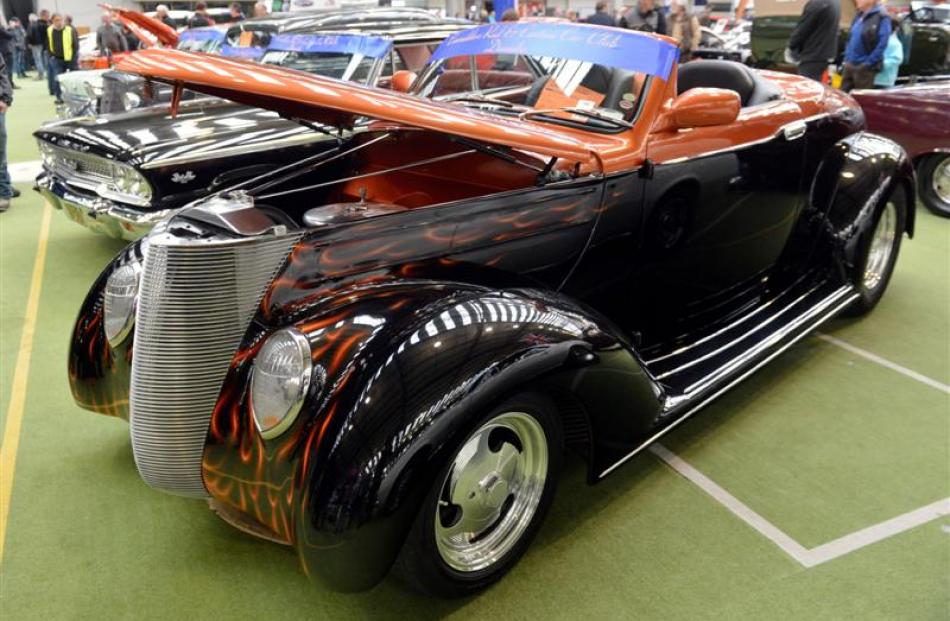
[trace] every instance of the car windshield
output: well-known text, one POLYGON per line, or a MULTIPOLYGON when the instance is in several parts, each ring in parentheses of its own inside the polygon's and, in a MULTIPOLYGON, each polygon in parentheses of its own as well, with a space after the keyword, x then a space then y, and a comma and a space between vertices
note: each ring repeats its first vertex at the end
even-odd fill
POLYGON ((392 48, 392 41, 382 37, 354 35, 326 34, 280 34, 272 37, 261 59, 262 63, 281 66, 327 77, 362 83, 366 83, 371 78, 380 59, 387 56, 392 48))
POLYGON ((668 79, 677 53, 676 47, 661 39, 632 31, 570 23, 524 22, 486 25, 451 35, 434 51, 429 64, 413 87, 413 94, 481 108, 492 113, 566 125, 594 131, 616 131, 628 128, 638 113, 641 95, 650 76, 668 79))
POLYGON ((214 28, 199 28, 184 31, 179 34, 177 49, 188 51, 210 53, 217 52, 222 46, 225 40, 225 33, 223 30, 214 28))

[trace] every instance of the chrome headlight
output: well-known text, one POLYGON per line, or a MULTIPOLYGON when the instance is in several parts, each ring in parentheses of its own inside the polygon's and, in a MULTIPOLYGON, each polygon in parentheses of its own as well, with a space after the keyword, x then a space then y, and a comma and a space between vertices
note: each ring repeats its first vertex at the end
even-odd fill
POLYGON ((140 106, 142 102, 142 98, 136 93, 132 92, 127 92, 122 95, 123 109, 126 110, 130 110, 136 108, 140 106))
POLYGON ((139 286, 141 267, 135 262, 121 266, 112 273, 107 280, 104 290, 103 306, 104 310, 104 329, 106 338, 110 346, 115 348, 125 340, 133 327, 139 286))
POLYGON ((96 187, 96 193, 105 198, 147 207, 152 200, 152 188, 146 179, 132 167, 121 163, 113 162, 110 164, 112 176, 111 180, 96 187))
POLYGON ((38 140, 38 143, 41 154, 43 164, 48 170, 53 171, 55 164, 55 155, 52 147, 46 142, 42 140, 38 140))
POLYGON ((305 336, 295 328, 285 328, 271 335, 264 343, 254 360, 250 383, 250 397, 252 414, 260 434, 266 439, 276 438, 291 426, 303 404, 314 375, 310 346, 305 336))

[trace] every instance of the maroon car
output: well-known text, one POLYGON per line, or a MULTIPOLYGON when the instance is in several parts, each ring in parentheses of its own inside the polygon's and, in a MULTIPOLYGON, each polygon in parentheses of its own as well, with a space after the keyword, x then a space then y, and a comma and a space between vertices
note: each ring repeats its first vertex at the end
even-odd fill
POLYGON ((950 80, 885 90, 856 90, 851 93, 860 104, 865 112, 868 128, 872 131, 892 139, 902 145, 914 162, 918 177, 919 196, 926 206, 936 214, 950 218, 950 80))

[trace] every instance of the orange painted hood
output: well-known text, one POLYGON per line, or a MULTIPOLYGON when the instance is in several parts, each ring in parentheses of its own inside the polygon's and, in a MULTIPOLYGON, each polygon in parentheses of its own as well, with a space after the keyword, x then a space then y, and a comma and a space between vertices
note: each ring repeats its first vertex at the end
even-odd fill
POLYGON ((554 156, 587 164, 595 164, 597 149, 582 132, 566 130, 535 122, 503 118, 456 105, 418 98, 406 94, 363 86, 293 70, 203 54, 167 49, 149 49, 135 53, 117 63, 117 69, 162 81, 179 84, 185 88, 257 107, 274 110, 288 116, 341 127, 351 127, 358 117, 367 117, 414 127, 432 130, 493 144, 513 147, 548 156, 554 156))
POLYGON ((113 13, 141 39, 140 31, 144 31, 152 35, 163 45, 170 47, 176 47, 178 40, 178 34, 176 30, 157 19, 148 16, 140 12, 100 3, 100 7, 113 13))

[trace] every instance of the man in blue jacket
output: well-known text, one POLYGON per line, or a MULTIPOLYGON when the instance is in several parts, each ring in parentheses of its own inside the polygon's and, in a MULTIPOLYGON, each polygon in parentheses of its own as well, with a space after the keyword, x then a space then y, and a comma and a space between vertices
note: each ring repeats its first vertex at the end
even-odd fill
POLYGON ((878 0, 856 0, 857 14, 851 26, 849 38, 845 49, 841 88, 846 92, 853 89, 872 88, 875 74, 881 69, 884 52, 891 32, 891 21, 878 0))

